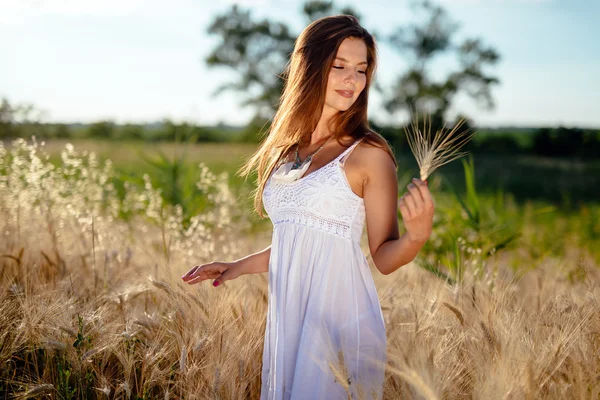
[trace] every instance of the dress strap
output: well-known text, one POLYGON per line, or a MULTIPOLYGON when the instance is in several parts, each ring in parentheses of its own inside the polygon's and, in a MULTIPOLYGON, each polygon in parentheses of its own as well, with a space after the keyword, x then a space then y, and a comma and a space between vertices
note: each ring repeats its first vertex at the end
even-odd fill
POLYGON ((361 142, 364 137, 362 138, 357 140, 349 147, 337 157, 337 159, 343 166, 348 157, 357 145, 361 142))

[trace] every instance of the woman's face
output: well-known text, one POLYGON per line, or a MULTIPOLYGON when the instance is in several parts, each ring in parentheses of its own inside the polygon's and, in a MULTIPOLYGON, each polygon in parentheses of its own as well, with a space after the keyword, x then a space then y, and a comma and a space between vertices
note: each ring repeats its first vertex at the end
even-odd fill
POLYGON ((331 70, 329 74, 324 108, 322 113, 327 116, 331 116, 339 112, 345 111, 351 107, 366 86, 367 48, 363 40, 352 38, 346 38, 339 47, 331 70))

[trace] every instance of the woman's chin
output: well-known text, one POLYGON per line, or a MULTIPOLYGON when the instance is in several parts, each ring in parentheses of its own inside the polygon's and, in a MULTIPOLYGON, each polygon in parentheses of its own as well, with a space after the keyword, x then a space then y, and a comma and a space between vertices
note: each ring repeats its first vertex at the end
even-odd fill
POLYGON ((341 104, 329 105, 325 108, 330 108, 331 113, 330 115, 344 112, 351 108, 354 103, 353 101, 351 102, 346 102, 345 104, 341 104))
POLYGON ((348 110, 354 103, 355 102, 348 102, 348 103, 341 105, 335 108, 340 112, 344 112, 348 110))

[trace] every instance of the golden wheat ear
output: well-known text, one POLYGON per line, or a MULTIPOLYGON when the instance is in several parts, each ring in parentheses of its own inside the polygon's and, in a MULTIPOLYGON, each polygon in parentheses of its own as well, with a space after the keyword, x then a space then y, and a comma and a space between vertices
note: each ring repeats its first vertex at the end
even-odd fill
POLYGON ((465 122, 465 119, 460 119, 451 130, 447 130, 445 125, 432 136, 431 127, 431 117, 423 118, 423 129, 419 129, 418 114, 409 127, 405 127, 405 131, 410 148, 418 164, 420 171, 420 179, 425 180, 430 176, 432 172, 441 166, 450 162, 467 154, 468 153, 459 151, 462 147, 472 139, 476 132, 469 129, 461 129, 465 122))

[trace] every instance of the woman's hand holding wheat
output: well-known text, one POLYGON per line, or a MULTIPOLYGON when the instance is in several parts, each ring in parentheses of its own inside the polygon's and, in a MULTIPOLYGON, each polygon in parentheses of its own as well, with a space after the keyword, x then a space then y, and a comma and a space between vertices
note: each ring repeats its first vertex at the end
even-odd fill
POLYGON ((426 182, 419 179, 414 178, 412 183, 408 184, 408 192, 399 199, 398 204, 406 231, 410 240, 419 243, 425 243, 431 234, 433 221, 434 209, 434 203, 426 182))

